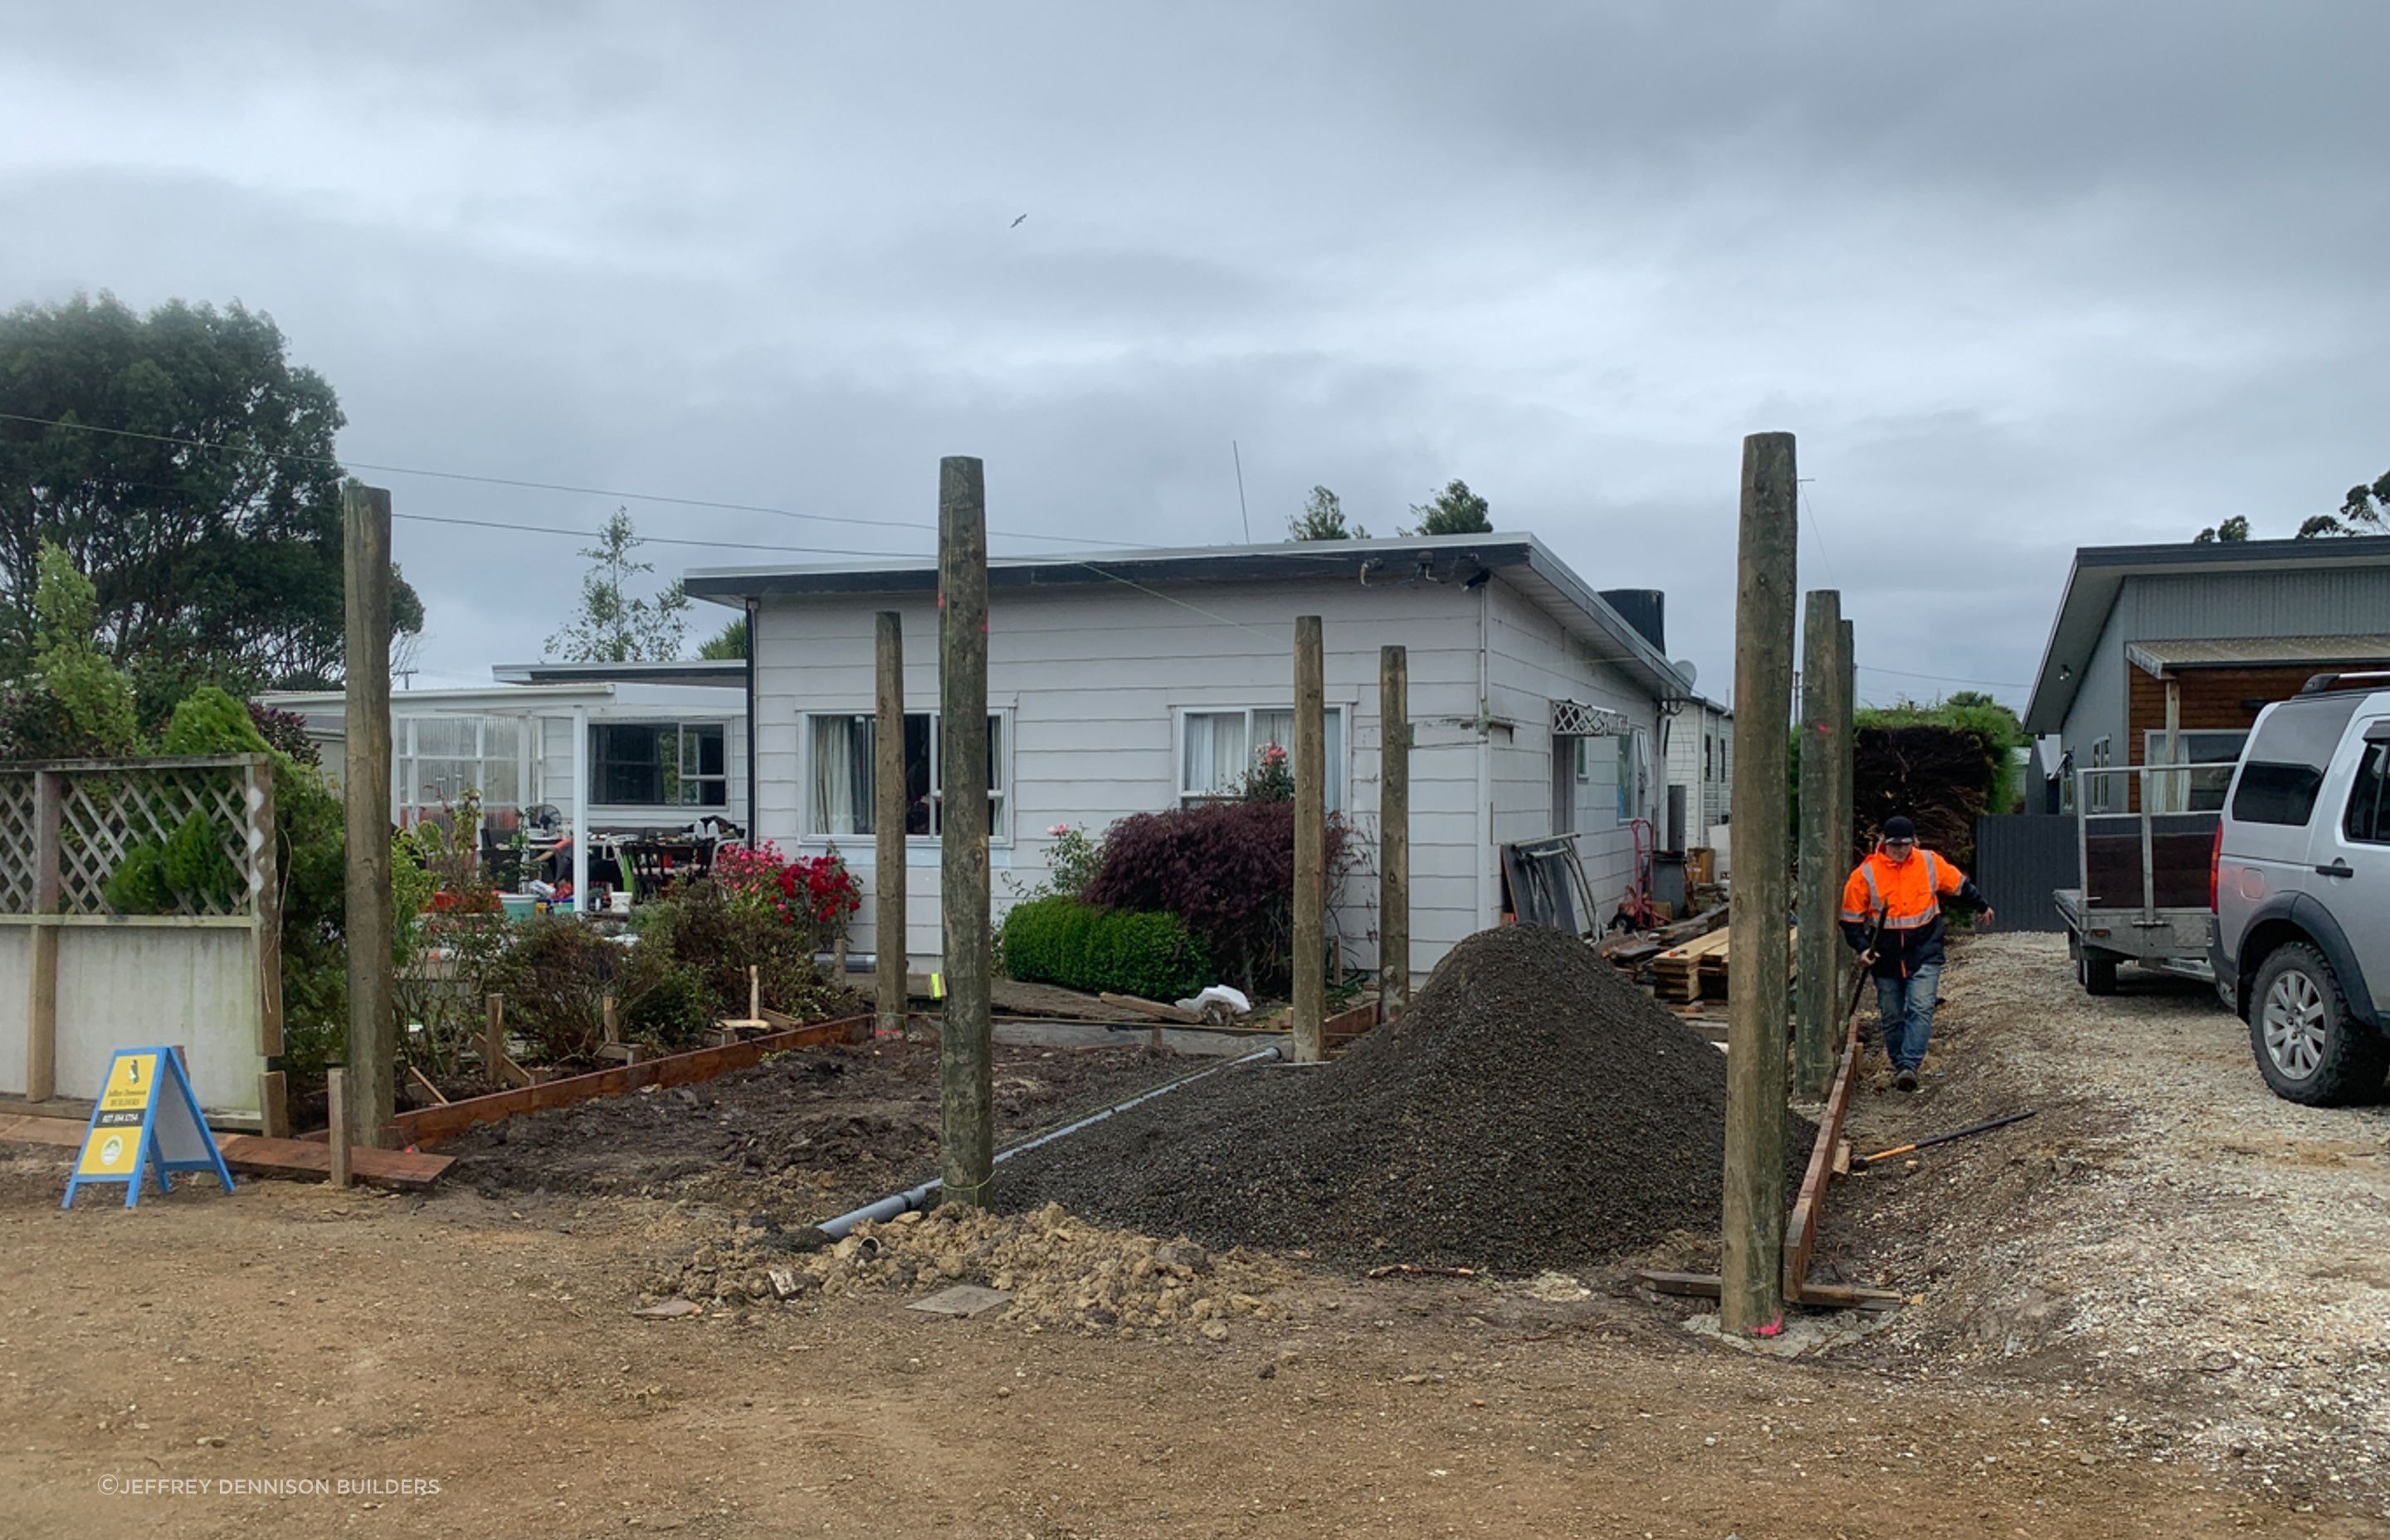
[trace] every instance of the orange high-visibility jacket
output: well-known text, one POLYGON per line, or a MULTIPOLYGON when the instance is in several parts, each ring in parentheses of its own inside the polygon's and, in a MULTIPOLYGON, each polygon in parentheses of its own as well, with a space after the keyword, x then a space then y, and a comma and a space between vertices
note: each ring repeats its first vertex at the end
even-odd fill
POLYGON ((1851 875, 1844 886, 1839 918, 1846 938, 1856 950, 1866 945, 1870 928, 1876 929, 1877 974, 1905 977, 1917 968, 1943 961, 1942 900, 1948 896, 1978 910, 1989 907, 1977 889, 1954 864, 1921 847, 1904 863, 1894 863, 1880 852, 1870 854, 1851 875))

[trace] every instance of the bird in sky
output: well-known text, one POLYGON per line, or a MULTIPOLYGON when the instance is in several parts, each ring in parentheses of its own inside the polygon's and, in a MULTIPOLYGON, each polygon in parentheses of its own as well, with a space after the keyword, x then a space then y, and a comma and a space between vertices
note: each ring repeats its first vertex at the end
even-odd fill
POLYGON ((1029 217, 1027 213, 1023 213, 1016 218, 1009 228, 1016 228, 1029 217))

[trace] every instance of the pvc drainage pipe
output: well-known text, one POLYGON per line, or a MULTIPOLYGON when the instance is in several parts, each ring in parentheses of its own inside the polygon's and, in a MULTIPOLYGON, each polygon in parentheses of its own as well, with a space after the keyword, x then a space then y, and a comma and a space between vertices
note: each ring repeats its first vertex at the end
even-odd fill
MULTIPOLYGON (((1246 1064, 1281 1057, 1282 1048, 1272 1045, 1218 1065, 1207 1067, 996 1153, 994 1162, 999 1164, 1019 1154, 1066 1136, 1214 1074, 1246 1064)), ((940 1190, 943 1178, 935 1178, 820 1223, 813 1227, 835 1239, 845 1238, 859 1223, 885 1221, 904 1213, 928 1208, 932 1196, 940 1190)))

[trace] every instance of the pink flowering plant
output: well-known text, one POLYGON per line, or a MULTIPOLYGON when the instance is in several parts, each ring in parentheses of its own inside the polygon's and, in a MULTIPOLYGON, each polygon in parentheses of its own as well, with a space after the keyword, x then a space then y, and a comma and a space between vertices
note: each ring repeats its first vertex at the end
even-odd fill
POLYGON ((1046 831, 1053 842, 1047 852, 1050 891, 1073 898, 1081 897, 1094 878, 1101 860, 1102 847, 1077 826, 1058 822, 1046 831))
POLYGON ((1240 789, 1240 800, 1248 803, 1285 802, 1293 801, 1294 786, 1290 755, 1285 748, 1274 743, 1266 743, 1256 755, 1253 766, 1246 775, 1240 789))

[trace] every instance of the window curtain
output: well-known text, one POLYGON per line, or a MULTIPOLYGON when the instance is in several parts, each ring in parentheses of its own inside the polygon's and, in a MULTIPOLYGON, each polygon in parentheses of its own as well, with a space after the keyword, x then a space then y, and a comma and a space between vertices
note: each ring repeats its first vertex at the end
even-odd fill
POLYGON ((858 718, 825 715, 815 719, 815 790, 816 832, 833 835, 853 835, 867 830, 857 828, 856 767, 859 739, 863 756, 868 755, 867 735, 858 718))
POLYGON ((1184 789, 1189 795, 1226 795, 1235 791, 1247 767, 1243 713, 1189 713, 1185 718, 1184 789))

